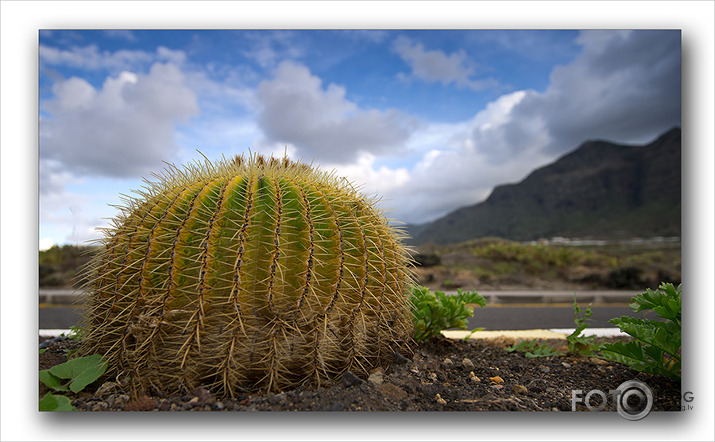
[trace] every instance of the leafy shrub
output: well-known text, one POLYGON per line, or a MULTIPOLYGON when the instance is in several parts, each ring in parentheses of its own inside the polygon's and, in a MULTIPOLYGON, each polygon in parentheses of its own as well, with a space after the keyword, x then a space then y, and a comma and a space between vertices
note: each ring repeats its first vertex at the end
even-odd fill
POLYGON ((437 266, 441 264, 441 260, 440 256, 434 253, 417 253, 412 256, 415 266, 420 267, 430 267, 437 266))
POLYGON ((643 270, 636 267, 622 267, 610 271, 605 284, 607 287, 617 289, 637 289, 648 284, 641 277, 643 270))
MULTIPOLYGON (((415 329, 415 339, 419 341, 428 339, 433 336, 439 335, 442 330, 452 328, 467 329, 467 319, 473 316, 473 308, 466 305, 475 304, 485 308, 487 300, 475 291, 464 292, 460 289, 457 290, 457 295, 449 296, 440 291, 432 292, 426 287, 418 286, 411 286, 410 293, 415 329)), ((472 332, 479 330, 475 328, 472 332)))
POLYGON ((633 298, 633 303, 629 306, 636 312, 652 310, 664 321, 647 320, 623 316, 609 321, 636 340, 627 343, 619 342, 601 345, 601 351, 604 358, 627 365, 633 369, 642 372, 656 374, 678 379, 681 377, 681 286, 675 287, 670 283, 661 283, 657 291, 649 290, 633 298))

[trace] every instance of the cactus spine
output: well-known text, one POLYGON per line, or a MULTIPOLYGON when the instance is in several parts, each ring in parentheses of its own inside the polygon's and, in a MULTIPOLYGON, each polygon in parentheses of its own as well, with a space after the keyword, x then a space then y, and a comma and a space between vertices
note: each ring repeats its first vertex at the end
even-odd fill
POLYGON ((101 353, 109 362, 109 372, 121 378, 128 376, 135 391, 152 389, 162 395, 205 386, 226 397, 245 390, 279 391, 309 381, 316 385, 329 383, 348 369, 362 375, 397 352, 409 352, 412 324, 406 289, 411 277, 407 265, 409 258, 399 231, 390 226, 371 202, 356 192, 346 181, 303 164, 255 155, 220 161, 196 163, 182 170, 171 166, 154 182, 148 182, 137 198, 130 198, 102 239, 100 250, 86 269, 88 304, 85 315, 82 353, 101 353))

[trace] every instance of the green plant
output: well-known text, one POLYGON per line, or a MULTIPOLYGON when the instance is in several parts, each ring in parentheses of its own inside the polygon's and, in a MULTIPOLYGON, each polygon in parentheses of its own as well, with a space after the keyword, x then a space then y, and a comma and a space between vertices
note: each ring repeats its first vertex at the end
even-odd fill
POLYGON ((525 340, 506 348, 507 352, 524 352, 526 358, 533 358, 555 356, 561 355, 561 352, 544 343, 540 343, 535 339, 530 340, 525 340))
POLYGON ((84 323, 81 354, 102 354, 109 363, 108 373, 119 378, 129 376, 132 392, 152 390, 162 394, 190 391, 201 385, 225 397, 246 390, 278 391, 308 382, 319 385, 331 382, 347 370, 366 375, 371 368, 388 363, 396 352, 409 354, 413 329, 406 286, 411 280, 408 252, 401 242, 402 234, 385 219, 372 201, 359 194, 346 180, 297 162, 253 155, 215 162, 207 160, 179 169, 171 166, 135 198, 129 197, 112 227, 106 230, 99 251, 85 270, 88 281, 85 287, 89 301, 84 323))
POLYGON ((583 331, 589 326, 585 323, 592 315, 591 307, 590 306, 583 312, 578 305, 574 296, 573 310, 574 312, 574 320, 576 327, 573 333, 567 336, 568 348, 570 352, 582 355, 591 355, 600 348, 595 342, 595 336, 582 336, 583 331), (583 313, 582 317, 578 316, 583 313))
POLYGON ((681 286, 675 287, 670 283, 661 283, 657 291, 649 290, 633 298, 633 303, 629 306, 636 312, 653 310, 663 321, 641 319, 624 316, 609 321, 634 338, 634 341, 602 344, 601 349, 604 358, 627 365, 635 370, 680 379, 681 375, 681 286))
MULTIPOLYGON (((75 393, 82 391, 85 387, 98 379, 104 374, 107 368, 107 363, 102 359, 100 354, 73 359, 61 364, 54 366, 49 369, 39 370, 39 378, 46 386, 54 391, 64 392, 71 391, 75 393)), ((40 400, 39 407, 39 411, 76 411, 69 399, 65 396, 48 393, 40 400)))
MULTIPOLYGON (((432 292, 427 287, 417 286, 410 287, 415 335, 416 340, 421 341, 440 334, 441 330, 453 328, 467 329, 467 319, 473 316, 473 308, 467 304, 475 304, 482 307, 486 307, 486 299, 475 291, 465 292, 458 288, 457 295, 449 296, 440 291, 432 292)), ((472 333, 479 330, 475 329, 472 333)))

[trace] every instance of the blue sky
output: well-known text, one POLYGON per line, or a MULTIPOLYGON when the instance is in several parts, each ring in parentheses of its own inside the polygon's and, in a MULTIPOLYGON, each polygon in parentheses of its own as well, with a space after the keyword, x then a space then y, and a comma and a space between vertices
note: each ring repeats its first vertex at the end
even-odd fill
POLYGON ((484 200, 495 185, 522 180, 534 168, 545 165, 589 139, 599 138, 624 143, 645 143, 681 122, 681 31, 476 30, 462 31, 319 30, 183 31, 113 30, 109 31, 43 30, 39 31, 39 225, 41 246, 88 241, 116 215, 121 193, 130 195, 167 162, 179 165, 201 158, 197 150, 212 159, 250 151, 283 155, 320 165, 350 179, 367 193, 380 196, 389 217, 408 223, 429 222, 459 207, 484 200))

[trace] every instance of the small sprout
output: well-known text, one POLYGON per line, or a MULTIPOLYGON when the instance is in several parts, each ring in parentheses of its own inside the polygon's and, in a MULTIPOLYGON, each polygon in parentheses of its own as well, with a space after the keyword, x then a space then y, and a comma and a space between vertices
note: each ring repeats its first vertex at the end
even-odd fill
POLYGON ((556 356, 560 356, 561 352, 543 343, 538 343, 536 339, 526 341, 522 341, 505 349, 509 352, 525 352, 525 357, 530 358, 556 356))

